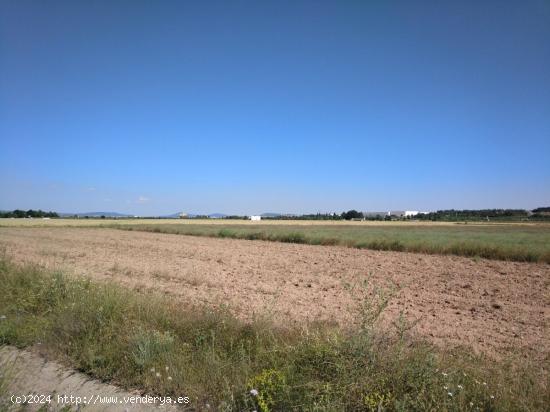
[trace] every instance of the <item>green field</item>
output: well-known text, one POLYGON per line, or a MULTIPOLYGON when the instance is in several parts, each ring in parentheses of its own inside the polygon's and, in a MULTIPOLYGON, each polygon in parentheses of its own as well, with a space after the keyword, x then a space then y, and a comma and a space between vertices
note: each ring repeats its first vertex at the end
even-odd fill
POLYGON ((299 243, 318 245, 336 245, 377 250, 403 251, 436 254, 444 254, 505 260, 550 263, 550 223, 471 223, 431 222, 402 222, 297 221, 265 220, 260 223, 240 220, 210 219, 201 220, 153 219, 0 219, 0 227, 105 227, 121 229, 188 235, 299 243))
MULTIPOLYGON (((362 321, 359 328, 346 332, 330 324, 312 324, 283 329, 264 318, 245 324, 221 309, 188 308, 164 295, 128 290, 114 283, 98 283, 45 271, 33 266, 18 266, 0 257, 0 280, 3 296, 0 300, 0 343, 25 348, 37 345, 50 356, 92 376, 131 389, 162 396, 189 396, 193 410, 240 411, 427 411, 489 411, 546 410, 550 400, 550 393, 538 366, 519 354, 497 361, 475 355, 468 349, 442 350, 408 333, 411 326, 404 321, 382 330, 376 327, 379 313, 387 303, 387 293, 364 285, 364 303, 356 314, 362 321)), ((0 389, 0 409, 8 404, 0 389)))
POLYGON ((506 260, 550 263, 550 225, 542 224, 432 224, 428 223, 420 224, 410 223, 394 224, 390 223, 362 224, 362 222, 342 224, 272 224, 206 223, 187 223, 159 224, 141 222, 137 224, 111 225, 121 229, 188 235, 273 241, 322 245, 340 245, 358 248, 441 254, 450 254, 464 256, 506 260))

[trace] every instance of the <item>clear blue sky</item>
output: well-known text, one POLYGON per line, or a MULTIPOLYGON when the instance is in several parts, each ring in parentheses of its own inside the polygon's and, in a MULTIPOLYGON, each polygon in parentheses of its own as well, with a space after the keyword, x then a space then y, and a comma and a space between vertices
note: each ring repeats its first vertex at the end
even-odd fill
POLYGON ((550 2, 546 1, 215 1, 42 1, 8 0, 0 2, 0 209, 37 208, 65 211, 116 211, 140 214, 164 214, 178 211, 239 213, 340 211, 351 208, 363 210, 511 207, 531 208, 550 204, 550 2))

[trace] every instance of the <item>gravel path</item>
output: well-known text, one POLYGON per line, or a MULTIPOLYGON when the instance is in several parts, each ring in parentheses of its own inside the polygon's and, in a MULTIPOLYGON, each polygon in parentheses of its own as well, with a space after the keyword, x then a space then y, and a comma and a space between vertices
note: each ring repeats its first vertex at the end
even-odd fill
POLYGON ((0 372, 8 387, 2 387, 0 410, 49 411, 62 411, 69 407, 71 411, 83 410, 93 412, 104 412, 133 411, 137 412, 152 411, 173 411, 184 410, 183 408, 165 404, 161 405, 159 399, 155 404, 151 398, 144 399, 141 394, 124 391, 115 386, 92 379, 86 375, 64 367, 56 362, 46 360, 37 353, 8 346, 2 346, 0 350, 0 372), (19 410, 24 395, 31 401, 19 410))

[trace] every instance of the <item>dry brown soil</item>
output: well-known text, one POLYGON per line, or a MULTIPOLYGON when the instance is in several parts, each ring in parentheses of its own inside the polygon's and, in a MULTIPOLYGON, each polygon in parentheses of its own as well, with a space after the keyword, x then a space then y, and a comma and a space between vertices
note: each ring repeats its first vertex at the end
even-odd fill
POLYGON ((0 228, 0 246, 18 262, 33 262, 101 280, 113 280, 135 289, 153 289, 175 297, 185 304, 228 305, 235 314, 244 319, 266 314, 287 324, 319 319, 335 321, 346 326, 353 326, 358 320, 357 307, 364 297, 364 289, 356 286, 366 279, 370 279, 371 285, 384 286, 395 285, 399 289, 385 312, 385 319, 396 319, 401 311, 409 321, 417 321, 415 330, 439 345, 467 345, 476 351, 499 357, 519 350, 529 357, 544 363, 548 362, 550 346, 550 265, 542 264, 481 260, 452 256, 437 256, 397 252, 381 252, 340 247, 316 246, 255 241, 209 238, 92 228, 0 228))

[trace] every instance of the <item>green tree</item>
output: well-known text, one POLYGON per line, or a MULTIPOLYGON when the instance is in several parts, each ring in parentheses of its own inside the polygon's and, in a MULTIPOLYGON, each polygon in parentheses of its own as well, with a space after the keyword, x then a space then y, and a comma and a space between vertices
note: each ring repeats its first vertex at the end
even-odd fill
POLYGON ((362 212, 359 212, 355 210, 350 210, 346 212, 343 212, 342 214, 342 218, 346 220, 357 219, 361 219, 364 217, 362 212))

